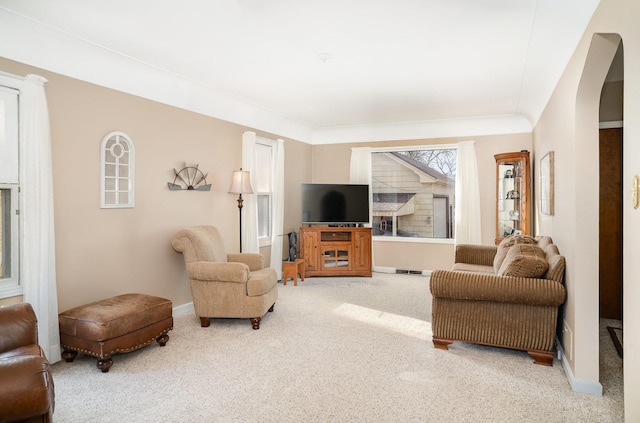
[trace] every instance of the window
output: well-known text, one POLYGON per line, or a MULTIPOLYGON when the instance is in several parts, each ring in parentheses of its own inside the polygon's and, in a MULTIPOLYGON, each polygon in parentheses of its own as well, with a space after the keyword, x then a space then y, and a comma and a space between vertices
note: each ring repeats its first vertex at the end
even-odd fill
POLYGON ((428 148, 418 147, 395 149, 374 149, 371 156, 372 166, 373 234, 377 236, 448 239, 454 237, 454 205, 456 162, 456 148, 448 146, 435 146, 428 148))
POLYGON ((255 180, 257 185, 255 189, 257 202, 258 214, 258 236, 261 246, 269 245, 272 233, 271 227, 273 204, 274 165, 275 161, 274 152, 275 141, 262 138, 257 138, 256 145, 256 176, 255 180))
POLYGON ((0 75, 0 298, 22 295, 22 288, 20 284, 19 259, 20 244, 19 235, 19 217, 18 213, 19 205, 19 151, 18 129, 19 125, 18 108, 19 89, 18 81, 0 75))
POLYGON ((106 135, 103 139, 101 145, 101 208, 130 208, 134 207, 134 152, 133 144, 129 137, 125 134, 120 132, 113 132, 106 135))
POLYGON ((0 184, 0 268, 0 288, 7 289, 15 288, 19 286, 19 271, 18 260, 19 256, 18 219, 18 187, 4 184, 0 184))

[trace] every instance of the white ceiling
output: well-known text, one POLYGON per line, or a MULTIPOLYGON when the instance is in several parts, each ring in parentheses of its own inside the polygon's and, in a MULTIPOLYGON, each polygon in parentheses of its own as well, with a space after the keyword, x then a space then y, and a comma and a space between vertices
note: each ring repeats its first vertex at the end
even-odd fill
POLYGON ((179 0, 0 0, 0 56, 272 133, 312 143, 322 143, 531 131, 600 0, 179 0), (322 53, 331 57, 321 61, 322 53))

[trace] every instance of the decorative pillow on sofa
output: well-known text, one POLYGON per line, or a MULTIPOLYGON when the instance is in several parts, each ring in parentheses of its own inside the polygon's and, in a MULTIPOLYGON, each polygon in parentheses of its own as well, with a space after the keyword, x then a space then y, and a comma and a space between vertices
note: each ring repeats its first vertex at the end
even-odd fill
POLYGON ((536 239, 533 237, 525 235, 511 235, 504 238, 497 247, 497 251, 494 260, 493 265, 494 269, 494 273, 498 274, 502 264, 509 250, 513 245, 520 244, 536 244, 536 239))
POLYGON ((548 269, 548 264, 544 250, 535 245, 529 244, 515 244, 509 249, 499 270, 496 275, 503 276, 509 276, 533 278, 543 277, 546 273, 548 269))

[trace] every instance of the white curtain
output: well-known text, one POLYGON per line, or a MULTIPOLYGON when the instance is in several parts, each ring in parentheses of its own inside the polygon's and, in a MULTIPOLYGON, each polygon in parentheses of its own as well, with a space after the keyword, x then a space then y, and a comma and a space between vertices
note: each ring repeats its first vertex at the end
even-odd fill
MULTIPOLYGON (((255 194, 243 196, 242 223, 242 247, 243 252, 259 253, 258 227, 258 217, 257 200, 255 194)), ((256 132, 246 131, 243 135, 242 164, 242 169, 250 172, 251 187, 255 190, 257 186, 256 177, 256 132)))
POLYGON ((373 150, 369 147, 361 147, 357 148, 352 148, 350 167, 350 184, 371 184, 372 169, 371 160, 371 152, 373 150))
POLYGON ((282 279, 283 242, 284 202, 284 140, 278 139, 275 148, 275 155, 273 189, 272 197, 273 205, 272 226, 270 263, 270 267, 274 268, 278 274, 278 280, 282 279))
POLYGON ((480 199, 477 161, 474 141, 466 141, 457 143, 457 161, 455 197, 455 240, 456 244, 481 244, 481 222, 480 199))
POLYGON ((372 149, 369 147, 360 147, 356 148, 352 148, 350 167, 350 184, 369 184, 369 213, 370 221, 367 226, 370 226, 372 214, 372 162, 371 157, 372 149))
POLYGON ((58 309, 56 281, 54 218, 51 144, 48 111, 44 87, 46 79, 37 75, 27 75, 20 96, 20 133, 21 137, 20 150, 21 204, 22 237, 21 278, 24 287, 23 300, 32 304, 38 319, 38 334, 39 342, 50 362, 54 363, 61 360, 58 320, 58 309))

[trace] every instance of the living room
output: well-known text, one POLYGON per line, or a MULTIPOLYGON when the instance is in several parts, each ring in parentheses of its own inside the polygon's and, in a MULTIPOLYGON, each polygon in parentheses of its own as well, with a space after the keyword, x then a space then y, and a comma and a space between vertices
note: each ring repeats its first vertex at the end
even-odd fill
MULTIPOLYGON (((591 391, 598 386, 598 257, 594 245, 597 238, 597 200, 592 187, 597 186, 597 172, 583 171, 598 167, 593 141, 597 136, 597 98, 619 40, 602 34, 619 34, 624 44, 625 93, 635 93, 640 69, 635 42, 640 34, 635 25, 640 9, 633 1, 601 1, 536 126, 528 131, 505 126, 506 130, 486 133, 472 122, 460 123, 464 130, 426 131, 422 137, 380 139, 373 137, 332 144, 312 144, 271 130, 272 126, 249 126, 164 104, 56 72, 55 60, 19 43, 4 43, 0 51, 0 71, 14 75, 39 74, 47 79, 46 90, 51 126, 55 202, 56 270, 59 311, 125 292, 147 292, 171 299, 176 307, 192 302, 182 258, 171 249, 170 238, 181 228, 201 224, 217 224, 229 250, 238 250, 237 197, 227 193, 233 171, 242 165, 242 135, 250 130, 265 138, 285 140, 285 193, 284 232, 297 231, 300 226, 300 184, 307 182, 348 183, 351 148, 449 144, 474 139, 477 153, 482 217, 482 244, 494 243, 495 160, 492 155, 509 151, 533 151, 533 166, 546 151, 556 151, 556 214, 548 217, 536 212, 534 233, 551 236, 567 259, 565 282, 568 294, 562 314, 572 333, 572 357, 567 359, 575 390, 591 391), (113 210, 99 208, 99 148, 102 137, 114 130, 128 133, 136 147, 136 203, 134 208, 113 210), (186 163, 198 163, 212 185, 211 192, 169 191, 166 183, 174 179, 174 170, 186 163)), ((450 267, 453 262, 453 243, 373 242, 376 266, 426 270, 450 267)), ((630 299, 640 295, 634 281, 640 270, 630 254, 639 246, 634 237, 624 237, 625 352, 625 397, 630 398, 640 390, 637 342, 640 312, 631 307, 630 299)), ((640 148, 635 141, 639 127, 640 98, 625 94, 624 184, 639 172, 635 158, 640 148)), ((631 206, 630 186, 624 185, 625 233, 634 233, 640 225, 640 218, 631 206)), ((627 401, 624 408, 627 418, 640 415, 640 405, 627 401)), ((3 40, 14 39, 7 33, 13 25, 2 25, 3 40)), ((0 305, 15 302, 22 297, 0 298, 0 305)), ((10 23, 3 8, 3 22, 10 23)))

